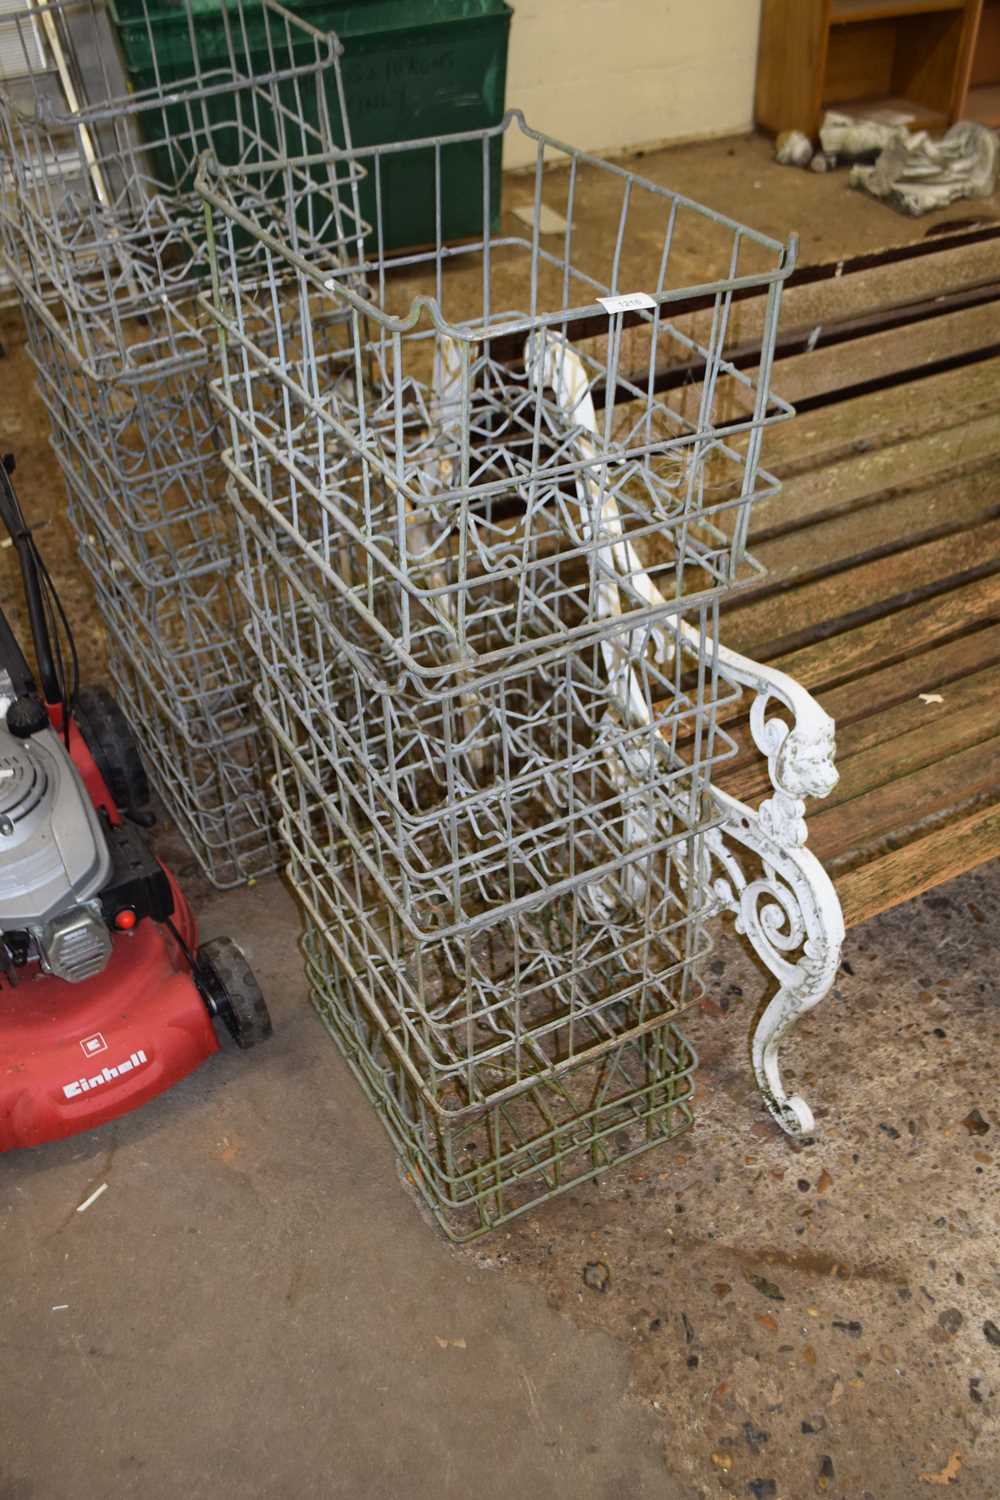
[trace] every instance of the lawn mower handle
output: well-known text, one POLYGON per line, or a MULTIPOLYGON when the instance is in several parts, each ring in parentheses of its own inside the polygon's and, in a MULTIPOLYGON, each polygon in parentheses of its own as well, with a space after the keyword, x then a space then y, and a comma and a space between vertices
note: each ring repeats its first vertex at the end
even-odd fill
MULTIPOLYGON (((0 462, 0 516, 17 554, 23 585, 29 622, 42 689, 47 703, 61 703, 63 696, 53 657, 50 632, 32 537, 10 478, 14 463, 12 455, 5 454, 0 462)), ((0 640, 5 636, 13 640, 11 629, 4 620, 0 640)), ((23 654, 18 650, 18 655, 24 660, 23 654)))

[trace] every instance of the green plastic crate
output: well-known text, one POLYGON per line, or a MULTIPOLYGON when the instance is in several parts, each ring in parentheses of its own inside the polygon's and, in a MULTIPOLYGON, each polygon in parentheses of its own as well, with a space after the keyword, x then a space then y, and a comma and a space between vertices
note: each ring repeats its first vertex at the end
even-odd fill
MULTIPOLYGON (((289 9, 320 30, 336 32, 344 49, 341 64, 353 145, 365 146, 482 129, 499 123, 504 113, 508 34, 512 11, 505 0, 357 0, 347 5, 331 0, 292 0, 289 9)), ((183 9, 146 10, 144 0, 112 0, 130 81, 136 90, 156 85, 150 38, 152 32, 161 83, 180 82, 196 73, 187 14, 183 9)), ((383 247, 388 249, 429 244, 436 239, 435 164, 433 148, 382 159, 383 247)), ((442 233, 447 240, 476 236, 483 231, 483 149, 478 142, 453 143, 442 150, 442 233)), ((223 8, 231 0, 192 0, 199 67, 224 67, 228 55, 223 8)), ((223 162, 236 160, 236 136, 224 128, 236 115, 232 96, 221 95, 208 102, 213 134, 212 147, 223 162)), ((492 193, 489 216, 495 224, 499 215, 501 140, 490 142, 492 193)), ((251 12, 245 23, 255 66, 269 66, 263 17, 258 35, 251 12)), ((179 137, 184 118, 181 106, 170 106, 164 111, 168 132, 179 137)), ((373 220, 375 196, 372 184, 361 184, 361 215, 373 220)), ((330 96, 328 103, 334 121, 340 116, 338 100, 330 96)))
MULTIPOLYGON (((342 67, 353 142, 358 147, 477 130, 498 124, 504 114, 510 7, 502 0, 376 0, 369 4, 337 5, 325 0, 297 0, 296 11, 315 25, 336 31, 344 47, 342 67)), ((386 250, 427 245, 437 241, 434 151, 429 149, 381 157, 382 240, 386 250)), ((449 240, 480 236, 483 231, 483 149, 479 141, 451 144, 441 151, 442 190, 441 201, 442 238, 449 240)), ((502 138, 489 142, 491 191, 490 220, 495 226, 499 222, 502 138)), ((373 223, 375 195, 372 183, 363 180, 360 191, 361 216, 373 223)))

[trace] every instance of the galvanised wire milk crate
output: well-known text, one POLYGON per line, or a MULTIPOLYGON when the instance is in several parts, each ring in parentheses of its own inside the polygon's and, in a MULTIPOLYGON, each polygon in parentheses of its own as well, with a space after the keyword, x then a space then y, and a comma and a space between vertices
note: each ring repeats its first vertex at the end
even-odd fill
MULTIPOLYGON (((252 608, 249 634, 260 668, 258 703, 275 745, 281 832, 294 885, 364 1002, 389 1027, 441 1119, 507 1097, 681 1013, 700 996, 699 965, 709 951, 703 837, 714 816, 705 794, 711 769, 731 745, 717 727, 712 665, 678 633, 690 671, 672 667, 687 682, 647 722, 619 713, 601 642, 591 658, 579 647, 558 664, 501 678, 493 699, 479 682, 455 706, 457 720, 470 717, 476 728, 453 743, 425 732, 427 721, 400 708, 398 691, 383 695, 328 647, 317 602, 268 547, 236 495, 247 555, 240 578, 252 608)), ((651 636, 644 659, 631 630, 631 680, 656 667, 651 636)))
POLYGON ((221 736, 217 742, 198 746, 163 708, 163 700, 132 656, 118 649, 112 634, 109 652, 109 668, 118 700, 131 706, 135 736, 143 759, 178 828, 205 874, 219 887, 237 886, 276 868, 280 861, 272 797, 268 784, 271 756, 257 719, 248 719, 241 704, 242 728, 221 736))
POLYGON ((51 310, 27 292, 21 302, 38 389, 48 411, 61 466, 71 478, 75 495, 129 574, 148 589, 168 587, 193 574, 229 566, 233 553, 231 529, 222 500, 223 471, 217 425, 210 403, 203 355, 199 367, 139 374, 127 380, 98 380, 85 371, 51 310))
POLYGON ((232 496, 245 546, 240 585, 246 593, 263 716, 329 819, 369 849, 362 857, 377 863, 376 878, 415 937, 430 938, 480 922, 513 903, 522 907, 576 881, 595 879, 684 840, 705 825, 704 792, 714 766, 734 752, 732 741, 717 725, 718 711, 737 695, 718 678, 711 651, 693 652, 688 641, 712 641, 718 624, 713 604, 692 605, 654 626, 623 626, 612 617, 602 637, 549 660, 445 683, 438 696, 400 671, 387 692, 363 655, 356 657, 331 620, 338 606, 310 552, 268 532, 266 519, 235 486, 232 496))
POLYGON ((475 1234, 585 1174, 600 1172, 620 1153, 604 1150, 604 1123, 647 1121, 651 1145, 686 1123, 687 1075, 667 1027, 701 995, 698 968, 709 951, 703 835, 711 820, 706 791, 712 766, 732 748, 715 721, 724 701, 711 654, 715 601, 690 606, 651 627, 606 622, 604 635, 551 658, 448 684, 437 701, 398 672, 391 691, 351 660, 329 628, 323 573, 285 531, 268 533, 265 512, 233 483, 244 551, 241 581, 250 609, 249 638, 260 668, 259 705, 275 744, 281 833, 291 877, 339 984, 317 989, 317 1003, 332 1032, 362 1074, 415 1179, 450 1234, 475 1234), (358 1027, 379 1041, 380 1066, 358 1063, 358 1027))
POLYGON ((364 1001, 351 965, 337 962, 325 940, 328 930, 307 919, 304 947, 314 1003, 398 1150, 402 1168, 449 1238, 468 1242, 557 1194, 573 1188, 679 1134, 691 1124, 695 1053, 676 1026, 668 1021, 613 1045, 598 1056, 556 1075, 545 1075, 514 1097, 444 1118, 409 1065, 406 1048, 391 1025, 382 1025, 364 1001))
POLYGON ((96 378, 87 372, 50 308, 31 291, 22 292, 21 305, 38 386, 59 442, 63 470, 72 469, 76 494, 129 574, 148 589, 160 589, 199 575, 231 567, 234 552, 232 527, 224 499, 225 477, 217 415, 209 391, 213 341, 195 359, 173 367, 133 365, 121 378, 96 378))
MULTIPOLYGON (((297 507, 309 502, 321 507, 340 550, 338 583, 357 617, 356 648, 382 643, 416 676, 438 676, 448 656, 455 674, 484 671, 512 652, 526 661, 602 629, 600 575, 614 570, 623 620, 642 620, 662 604, 709 596, 757 575, 745 543, 751 505, 775 486, 759 462, 765 428, 790 410, 768 393, 781 287, 793 264, 793 250, 608 163, 536 135, 513 114, 500 127, 479 134, 482 215, 476 240, 450 247, 440 235, 428 250, 384 252, 379 202, 365 244, 366 291, 347 270, 330 270, 300 226, 299 185, 286 195, 282 230, 266 174, 203 164, 197 181, 217 230, 215 315, 227 342, 219 397, 228 411, 234 470, 274 509, 274 524, 300 534, 297 507), (564 214, 567 229, 553 244, 535 231, 491 230, 493 144, 505 130, 523 130, 536 145, 535 200, 564 214), (756 371, 736 370, 726 358, 738 302, 751 293, 764 295, 756 371), (310 330, 336 309, 346 314, 344 351, 316 358, 310 330), (237 260, 246 237, 256 238, 267 278, 242 277, 237 260), (661 229, 656 241, 632 231, 640 200, 655 208, 661 229), (577 501, 582 486, 599 513, 615 508, 616 527, 599 532, 577 501), (690 372, 683 398, 657 388, 679 362, 690 372), (487 660, 476 640, 483 620, 504 637, 487 660), (272 316, 280 327, 267 350, 249 332, 272 316), (290 281, 298 294, 277 308, 269 287, 290 281), (626 541, 639 566, 610 563, 626 541), (256 178, 260 207, 269 209, 268 225, 253 213, 256 178), (651 580, 658 592, 653 605, 641 590, 651 580), (616 230, 609 238, 603 228, 612 208, 616 230)), ((383 161, 434 147, 434 199, 446 197, 450 154, 470 136, 363 149, 346 155, 379 187, 383 161)), ((323 195, 324 161, 316 170, 309 196, 323 195)))
MULTIPOLYGON (((188 35, 184 69, 171 68, 153 52, 145 88, 128 85, 107 9, 101 0, 49 0, 7 17, 24 67, 0 92, 0 148, 9 182, 0 217, 5 255, 15 278, 44 298, 59 297, 74 349, 91 373, 119 376, 134 358, 144 366, 175 362, 199 351, 204 341, 186 317, 185 304, 206 275, 203 212, 191 189, 199 152, 211 149, 221 161, 264 166, 349 143, 336 38, 311 26, 272 0, 228 0, 216 27, 199 25, 199 0, 179 0, 174 13, 188 35)), ((333 187, 326 198, 340 241, 355 233, 348 197, 333 187)), ((130 24, 149 34, 154 6, 139 0, 130 24)))
POLYGON ((247 700, 256 676, 242 646, 242 612, 233 568, 185 578, 168 589, 147 590, 130 579, 113 552, 92 529, 88 517, 70 505, 70 519, 76 533, 80 555, 92 579, 98 606, 114 640, 125 641, 129 657, 160 705, 160 713, 171 719, 179 732, 195 749, 222 745, 235 734, 243 736, 256 717, 248 711, 247 700))
MULTIPOLYGON (((290 706, 274 677, 266 674, 257 692, 276 747, 274 787, 288 871, 311 930, 313 1000, 386 1125, 409 1174, 448 1234, 460 1240, 476 1236, 526 1208, 675 1134, 689 1123, 693 1057, 673 1023, 702 994, 698 968, 710 949, 706 925, 712 906, 702 832, 677 835, 684 818, 663 793, 618 830, 594 817, 589 836, 612 846, 587 869, 587 835, 564 831, 547 852, 550 890, 519 886, 470 840, 456 862, 448 845, 457 820, 454 810, 442 804, 439 875, 462 886, 463 920, 454 922, 457 900, 416 899, 391 849, 355 807, 343 818, 342 770, 310 755, 294 714, 287 735, 280 715, 290 706), (421 917, 431 930, 414 930, 421 917)), ((330 721, 320 720, 313 739, 330 732, 330 721)), ((352 767, 345 780, 367 789, 352 767)))
MULTIPOLYGON (((717 814, 709 792, 714 767, 733 750, 718 718, 733 696, 716 670, 717 609, 724 592, 759 573, 744 544, 751 505, 774 485, 759 465, 763 431, 789 410, 767 394, 778 301, 792 251, 622 171, 536 136, 535 204, 561 208, 567 227, 556 247, 492 222, 494 149, 502 130, 466 137, 480 142, 481 229, 472 244, 445 245, 440 212, 431 249, 386 255, 378 203, 384 153, 404 162, 410 144, 337 156, 365 166, 376 203, 360 284, 309 241, 296 189, 287 192, 283 227, 271 179, 202 162, 198 177, 215 249, 213 294, 202 299, 224 336, 223 370, 213 389, 229 418, 231 486, 260 710, 274 743, 280 834, 310 929, 317 1004, 380 1110, 417 1183, 451 1233, 476 1233, 579 1175, 567 1156, 591 1150, 588 1173, 607 1166, 602 1122, 636 1099, 653 1138, 680 1127, 691 1061, 673 1023, 697 998, 714 898, 706 883, 705 837, 717 814), (751 378, 726 360, 734 304, 748 291, 764 294, 759 368, 751 378), (663 238, 634 244, 632 213, 643 194, 656 207, 663 238), (612 243, 586 212, 614 203, 612 243), (674 399, 671 373, 680 361, 695 388, 674 399), (238 260, 247 237, 260 246, 251 277, 238 260)), ((446 197, 452 138, 415 144, 434 153, 434 202, 446 197)))
MULTIPOLYGON (((118 387, 82 373, 48 314, 43 318, 29 298, 22 301, 29 348, 51 421, 51 440, 66 483, 69 516, 108 636, 111 674, 156 788, 207 876, 220 886, 237 884, 273 868, 277 859, 266 786, 258 768, 267 751, 252 701, 252 680, 242 647, 243 617, 236 582, 229 516, 221 506, 191 504, 165 513, 162 495, 203 494, 204 470, 181 457, 185 431, 178 419, 177 469, 169 470, 169 417, 204 408, 206 390, 187 392, 161 376, 145 391, 133 381, 118 387), (144 521, 129 528, 121 516, 127 504, 133 519, 143 507, 144 521), (96 409, 108 410, 107 422, 85 421, 96 409), (115 468, 126 470, 126 482, 117 487, 115 468), (163 451, 167 465, 157 473, 157 450, 163 451), (71 401, 82 390, 88 405, 71 401)), ((214 465, 221 468, 213 433, 214 465)))
MULTIPOLYGON (((154 55, 143 88, 127 87, 104 6, 91 0, 28 7, 10 22, 20 38, 24 77, 7 83, 0 98, 0 145, 7 188, 0 204, 1 244, 25 314, 29 344, 67 486, 72 520, 107 629, 118 688, 161 795, 209 877, 225 886, 272 868, 275 854, 259 767, 266 756, 253 708, 234 571, 235 538, 226 506, 220 438, 208 391, 218 344, 195 299, 208 278, 204 207, 192 192, 196 156, 209 146, 222 158, 287 172, 290 157, 349 143, 340 84, 338 43, 269 0, 228 0, 216 28, 200 27, 197 0, 184 0, 174 12, 190 41, 183 70, 154 55)), ((311 235, 335 261, 359 235, 352 167, 332 167, 323 221, 304 211, 311 235)), ((146 0, 131 6, 133 30, 149 26, 146 0)), ((249 240, 240 252, 243 263, 258 252, 249 240)))

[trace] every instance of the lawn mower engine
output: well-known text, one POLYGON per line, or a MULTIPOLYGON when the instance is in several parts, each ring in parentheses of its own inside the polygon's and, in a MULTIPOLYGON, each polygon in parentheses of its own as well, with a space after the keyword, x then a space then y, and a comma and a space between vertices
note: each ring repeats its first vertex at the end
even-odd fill
POLYGON ((102 973, 111 955, 112 941, 102 897, 113 904, 115 896, 107 890, 113 862, 100 818, 39 700, 7 696, 0 677, 0 713, 11 724, 0 728, 0 932, 4 936, 0 960, 9 976, 33 961, 45 972, 73 984, 102 973), (40 713, 45 723, 32 725, 32 719, 40 713))
POLYGON ((265 1001, 241 951, 229 938, 218 938, 198 948, 194 917, 175 879, 150 851, 141 829, 152 821, 144 811, 150 790, 128 726, 112 696, 105 689, 82 691, 64 680, 64 654, 50 643, 61 620, 75 667, 72 637, 4 469, 0 474, 0 511, 18 551, 44 700, 4 614, 0 611, 0 1150, 35 1145, 92 1128, 139 1106, 183 1078, 219 1048, 215 1021, 243 1048, 271 1034, 265 1001))

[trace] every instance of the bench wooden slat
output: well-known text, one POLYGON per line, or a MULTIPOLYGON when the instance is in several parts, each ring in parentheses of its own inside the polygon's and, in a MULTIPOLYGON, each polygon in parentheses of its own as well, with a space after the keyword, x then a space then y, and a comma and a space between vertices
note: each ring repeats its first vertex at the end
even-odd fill
POLYGON ((851 927, 914 897, 995 857, 1000 849, 1000 804, 986 804, 967 815, 922 835, 898 849, 835 878, 835 885, 842 905, 845 925, 851 927))
MULTIPOLYGON (((996 275, 996 265, 963 290, 966 296, 978 299, 976 304, 926 317, 927 299, 898 296, 879 310, 881 317, 915 318, 872 333, 844 326, 846 309, 826 319, 814 316, 807 324, 796 317, 797 332, 793 332, 789 303, 783 307, 783 328, 773 366, 772 385, 779 396, 794 403, 848 389, 871 378, 889 377, 943 360, 972 355, 1000 343, 1000 299, 989 300, 996 275), (835 333, 834 324, 841 324, 840 342, 823 341, 806 352, 791 352, 788 340, 801 351, 808 331, 835 333)), ((661 398, 691 421, 696 419, 702 396, 702 362, 682 340, 674 340, 662 325, 656 355, 656 377, 679 382, 660 391, 661 398)), ((763 300, 732 304, 724 338, 724 352, 741 366, 754 355, 763 300)), ((647 324, 626 328, 618 355, 623 378, 644 389, 648 380, 651 330, 647 324)), ((715 413, 722 420, 740 420, 753 406, 753 393, 741 382, 723 374, 717 381, 714 394, 715 413)), ((677 306, 668 312, 670 327, 706 346, 719 336, 710 307, 692 313, 677 306)), ((577 326, 574 341, 601 364, 607 357, 606 332, 588 339, 585 328, 577 326)), ((503 339, 493 338, 493 357, 509 359, 503 339)), ((855 308, 850 317, 870 315, 877 302, 872 301, 866 309, 855 308)), ((743 373, 756 384, 758 371, 749 364, 743 373)))
MULTIPOLYGON (((809 820, 809 846, 824 863, 864 843, 911 829, 934 815, 967 802, 982 794, 995 794, 1000 788, 1000 735, 929 762, 907 774, 882 783, 863 796, 855 796, 832 807, 825 807, 809 820)), ((841 767, 846 779, 847 767, 841 767)))
POLYGON ((917 491, 926 495, 929 505, 940 511, 943 494, 964 476, 981 474, 994 464, 992 487, 984 475, 983 488, 996 490, 997 461, 1000 456, 1000 423, 994 415, 852 456, 786 480, 781 491, 754 504, 750 535, 752 552, 762 560, 761 544, 828 516, 834 517, 917 491))
POLYGON ((811 580, 760 597, 756 590, 722 611, 721 632, 727 646, 765 661, 862 624, 951 589, 1000 570, 1000 521, 993 520, 944 537, 811 580))
POLYGON ((912 700, 844 727, 845 750, 840 759, 841 783, 823 806, 829 808, 929 763, 937 762, 955 750, 990 738, 998 729, 997 709, 1000 674, 994 667, 955 682, 939 704, 912 700))
MULTIPOLYGON (((982 243, 947 248, 943 243, 936 252, 902 262, 895 262, 800 284, 787 282, 782 297, 782 329, 823 326, 868 313, 947 294, 994 280, 997 273, 997 241, 992 239, 982 243)), ((749 341, 762 327, 764 298, 748 299, 735 306, 731 322, 731 343, 749 341)))
MULTIPOLYGON (((775 360, 770 384, 777 395, 792 403, 848 391, 861 382, 903 374, 940 361, 991 350, 1000 343, 1000 300, 948 314, 775 360)), ((714 392, 714 409, 719 422, 739 422, 752 410, 753 390, 731 376, 720 375, 714 392)), ((661 393, 661 398, 688 421, 697 421, 702 394, 701 380, 697 378, 661 393)), ((641 389, 648 377, 648 334, 622 366, 641 389)), ((664 344, 659 350, 658 375, 689 362, 689 351, 678 343, 671 349, 664 344)), ((702 339, 710 338, 710 323, 703 318, 701 325, 702 339)), ((727 349, 735 349, 739 341, 731 337, 726 340, 727 349)), ((757 371, 746 370, 747 374, 757 387, 757 371)), ((700 325, 693 321, 683 325, 692 331, 700 325)))
MULTIPOLYGON (((918 650, 910 657, 828 691, 817 691, 816 696, 837 724, 838 746, 845 747, 844 733, 847 727, 871 716, 880 715, 899 704, 916 701, 921 692, 938 692, 971 675, 984 671, 1000 663, 1000 623, 925 650, 918 650)), ((760 763, 760 754, 747 736, 747 747, 725 765, 723 775, 727 779, 745 764, 760 763)), ((745 724, 748 708, 745 699, 719 715, 719 722, 732 733, 745 724)))
POLYGON ((937 536, 945 536, 978 520, 1000 515, 1000 463, 986 470, 874 503, 866 503, 863 510, 834 515, 752 546, 753 554, 768 569, 777 586, 782 587, 795 578, 816 573, 819 558, 825 570, 908 549, 937 536))
POLYGON ((1000 620, 1000 573, 995 573, 921 602, 893 610, 841 634, 775 657, 773 664, 797 679, 808 690, 816 694, 846 684, 882 667, 900 664, 936 644, 964 638, 975 631, 980 623, 1000 620))
POLYGON ((853 340, 778 361, 772 376, 774 388, 782 398, 791 402, 848 387, 860 380, 870 380, 973 351, 1000 342, 1000 301, 853 340))
MULTIPOLYGON (((901 433, 911 438, 963 426, 967 422, 995 412, 1000 381, 1000 357, 969 366, 950 370, 922 379, 917 391, 906 383, 832 404, 818 411, 808 411, 768 430, 764 438, 763 464, 789 484, 793 475, 826 470, 832 465, 861 451, 875 452, 886 445, 897 446, 901 433)), ((781 363, 774 370, 774 384, 780 392, 781 363)))
MULTIPOLYGON (((1000 667, 994 665, 951 682, 939 703, 924 704, 917 695, 848 722, 838 719, 837 738, 840 784, 827 800, 812 805, 816 815, 967 746, 989 738, 997 727, 1000 698, 1000 667)), ((723 789, 744 801, 754 803, 769 794, 770 784, 766 764, 758 754, 753 762, 731 762, 719 771, 718 782, 723 789)))
POLYGON ((909 658, 828 692, 820 692, 820 702, 842 728, 846 728, 870 716, 883 714, 898 705, 909 704, 914 715, 919 715, 925 707, 917 701, 920 693, 941 693, 947 705, 954 687, 964 691, 967 682, 980 676, 1000 685, 996 668, 1000 661, 1000 623, 925 651, 919 651, 909 658))

